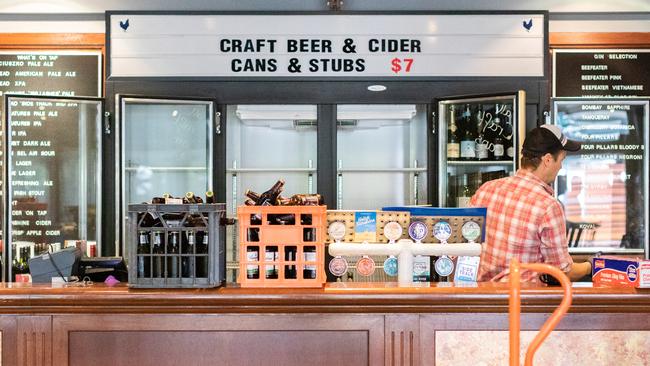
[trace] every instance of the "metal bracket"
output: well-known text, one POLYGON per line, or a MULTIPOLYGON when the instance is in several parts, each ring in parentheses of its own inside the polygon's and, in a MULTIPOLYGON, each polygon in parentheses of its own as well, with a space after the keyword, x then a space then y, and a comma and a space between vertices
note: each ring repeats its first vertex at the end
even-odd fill
POLYGON ((432 117, 432 134, 436 135, 436 113, 434 112, 431 113, 432 117))
POLYGON ((217 111, 216 113, 215 111, 215 133, 218 135, 222 134, 221 133, 221 112, 217 111))
POLYGON ((106 135, 110 135, 111 133, 111 126, 110 119, 111 113, 109 112, 104 112, 104 132, 106 135))

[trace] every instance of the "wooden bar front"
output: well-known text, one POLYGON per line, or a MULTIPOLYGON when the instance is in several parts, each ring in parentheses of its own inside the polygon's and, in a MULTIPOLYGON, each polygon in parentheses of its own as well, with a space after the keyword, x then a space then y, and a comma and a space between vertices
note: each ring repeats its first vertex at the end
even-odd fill
MULTIPOLYGON (((178 290, 130 290, 125 286, 109 287, 99 284, 83 287, 57 288, 24 284, 3 284, 0 288, 0 323, 3 365, 352 365, 496 365, 507 364, 508 286, 483 282, 474 287, 442 286, 399 288, 392 284, 356 285, 353 289, 332 284, 323 289, 244 289, 236 287, 178 290)), ((646 364, 650 358, 650 291, 630 289, 576 288, 571 310, 538 353, 536 363, 542 365, 579 364, 604 365, 609 363, 646 364)), ((522 348, 527 344, 561 299, 560 288, 528 287, 522 290, 522 348)))

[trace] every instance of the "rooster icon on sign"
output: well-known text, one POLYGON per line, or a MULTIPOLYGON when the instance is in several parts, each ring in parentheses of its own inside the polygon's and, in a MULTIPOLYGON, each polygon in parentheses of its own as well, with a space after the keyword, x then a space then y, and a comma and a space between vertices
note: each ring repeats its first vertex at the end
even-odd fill
POLYGON ((119 24, 121 28, 125 31, 128 29, 129 25, 129 20, 128 18, 124 21, 120 21, 119 24))
POLYGON ((521 23, 523 23, 523 27, 529 32, 531 29, 533 25, 533 20, 532 18, 527 21, 525 20, 521 23))

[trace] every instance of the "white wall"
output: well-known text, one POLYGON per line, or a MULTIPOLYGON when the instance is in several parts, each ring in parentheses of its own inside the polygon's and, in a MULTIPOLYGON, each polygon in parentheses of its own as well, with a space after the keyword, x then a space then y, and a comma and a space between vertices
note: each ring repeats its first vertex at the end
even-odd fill
MULTIPOLYGON (((50 32, 65 33, 101 33, 105 32, 104 19, 104 11, 148 11, 157 10, 172 11, 176 10, 231 11, 327 11, 326 0, 186 0, 180 1, 158 0, 59 0, 55 1, 37 0, 0 0, 0 33, 46 33, 50 32)), ((438 0, 344 0, 343 10, 352 11, 379 11, 404 10, 423 11, 478 10, 548 10, 550 14, 549 31, 554 32, 650 32, 650 0, 438 0)))
MULTIPOLYGON (((37 0, 0 0, 0 13, 102 13, 106 10, 265 10, 273 11, 284 10, 327 10, 326 0, 198 0, 171 1, 167 0, 59 0, 55 1, 37 0)), ((644 0, 478 0, 345 0, 343 10, 507 10, 548 10, 552 12, 650 12, 650 1, 644 0)))

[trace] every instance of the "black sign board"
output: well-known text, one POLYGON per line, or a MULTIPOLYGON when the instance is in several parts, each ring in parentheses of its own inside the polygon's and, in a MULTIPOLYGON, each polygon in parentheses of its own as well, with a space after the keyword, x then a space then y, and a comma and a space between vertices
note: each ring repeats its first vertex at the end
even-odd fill
POLYGON ((556 50, 554 56, 554 97, 585 97, 590 98, 613 97, 637 97, 650 96, 650 50, 556 50))
MULTIPOLYGON (((0 56, 0 110, 5 111, 5 94, 14 94, 59 97, 100 97, 102 93, 102 66, 101 53, 93 51, 3 51, 0 56)), ((66 104, 62 106, 55 103, 20 103, 13 110, 16 123, 12 129, 12 135, 29 141, 39 148, 15 153, 53 154, 53 150, 48 148, 52 136, 66 132, 58 131, 61 126, 47 121, 48 120, 65 117, 71 107, 66 104)), ((35 179, 17 180, 25 184, 54 185, 49 180, 35 179)), ((25 170, 14 170, 13 175, 29 178, 28 174, 35 173, 29 167, 25 170)), ((3 151, 2 141, 6 141, 6 135, 0 141, 0 151, 3 151)), ((31 220, 25 231, 33 229, 31 220)), ((7 130, 6 126, 2 126, 2 133, 7 130)), ((36 189, 37 194, 44 189, 36 189)), ((0 216, 4 217, 4 212, 0 212, 0 216)), ((3 158, 0 164, 4 164, 3 158)), ((0 187, 4 182, 0 181, 0 187)))
POLYGON ((581 99, 553 100, 554 121, 567 137, 582 142, 582 147, 579 152, 570 154, 563 162, 563 169, 558 177, 557 194, 564 207, 568 224, 583 232, 581 242, 573 244, 578 248, 592 248, 596 251, 642 249, 647 241, 648 193, 648 153, 645 147, 648 143, 648 100, 620 99, 581 99))

